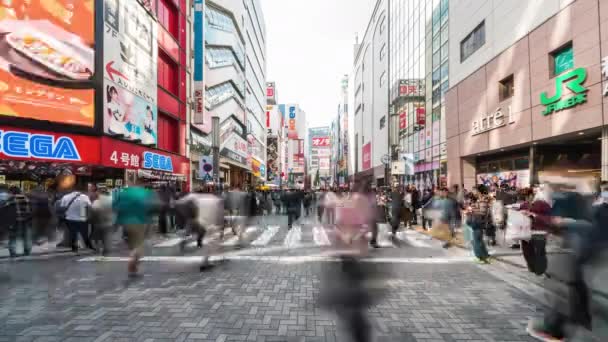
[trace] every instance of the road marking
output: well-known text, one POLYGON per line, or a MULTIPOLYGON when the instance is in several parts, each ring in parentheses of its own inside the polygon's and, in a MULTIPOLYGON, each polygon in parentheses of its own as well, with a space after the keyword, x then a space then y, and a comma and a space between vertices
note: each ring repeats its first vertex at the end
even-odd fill
POLYGON ((256 246, 263 246, 267 245, 278 231, 279 231, 280 227, 278 226, 270 226, 259 235, 251 244, 251 245, 256 246))
POLYGON ((397 239, 405 242, 412 246, 416 247, 425 248, 432 248, 432 246, 428 241, 432 240, 430 238, 425 241, 425 239, 422 239, 419 233, 412 231, 407 230, 405 231, 398 231, 396 235, 397 239))
POLYGON ((154 247, 161 248, 172 247, 177 245, 184 239, 181 237, 175 237, 177 238, 172 238, 161 242, 154 245, 154 247))
MULTIPOLYGON (((211 256, 207 259, 212 262, 225 261, 250 261, 273 262, 287 264, 315 262, 339 262, 340 258, 320 255, 300 256, 277 256, 243 255, 225 255, 223 256, 211 256)), ((422 258, 404 258, 392 257, 364 258, 360 259, 361 262, 372 263, 416 264, 444 264, 467 263, 474 263, 471 257, 456 256, 454 257, 422 258)), ((149 256, 141 258, 141 261, 148 262, 165 262, 188 263, 200 263, 204 256, 149 256)), ((79 262, 129 262, 129 257, 87 257, 79 260, 79 262)))
POLYGON ((327 246, 331 245, 331 243, 325 230, 323 227, 314 227, 313 230, 313 237, 314 241, 317 246, 327 246))
POLYGON ((287 236, 286 236, 284 241, 284 245, 288 247, 296 247, 299 245, 301 238, 301 227, 299 226, 293 226, 288 232, 287 236))
POLYGON ((255 227, 247 227, 244 232, 242 232, 240 237, 237 235, 233 236, 221 244, 223 246, 235 246, 245 239, 247 235, 253 233, 259 228, 255 227))

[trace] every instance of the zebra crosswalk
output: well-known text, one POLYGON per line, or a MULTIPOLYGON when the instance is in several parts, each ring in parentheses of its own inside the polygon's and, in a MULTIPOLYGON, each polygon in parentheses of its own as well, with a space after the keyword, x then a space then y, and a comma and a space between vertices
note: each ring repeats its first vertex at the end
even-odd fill
MULTIPOLYGON (((256 247, 279 246, 289 248, 297 248, 306 246, 317 247, 328 247, 334 244, 333 228, 317 224, 308 225, 294 225, 292 229, 282 228, 277 225, 261 226, 250 226, 246 228, 240 234, 234 234, 231 228, 226 228, 224 232, 216 231, 206 236, 203 240, 203 245, 227 247, 243 246, 256 247)), ((377 243, 382 248, 396 248, 406 245, 421 248, 432 248, 434 245, 430 238, 421 235, 414 231, 406 230, 400 231, 393 235, 387 225, 379 225, 377 243)), ((163 240, 152 245, 156 248, 168 248, 178 246, 184 239, 180 237, 163 240)), ((197 241, 188 242, 187 247, 196 247, 197 241)), ((368 233, 368 238, 371 238, 371 233, 368 233)))

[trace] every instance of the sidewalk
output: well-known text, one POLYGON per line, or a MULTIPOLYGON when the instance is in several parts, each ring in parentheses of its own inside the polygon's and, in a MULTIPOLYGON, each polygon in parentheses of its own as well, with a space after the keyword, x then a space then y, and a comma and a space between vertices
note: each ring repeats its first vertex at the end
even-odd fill
MULTIPOLYGON (((488 250, 492 256, 496 259, 521 268, 527 269, 527 265, 522 255, 521 248, 514 249, 509 246, 504 239, 504 230, 497 230, 497 246, 488 246, 488 250)), ((547 255, 558 254, 563 254, 568 252, 565 249, 561 248, 561 238, 551 235, 550 235, 547 242, 547 255)), ((468 242, 464 240, 463 231, 460 227, 459 229, 456 229, 456 237, 451 241, 454 246, 468 250, 472 250, 468 242)), ((425 230, 420 226, 415 226, 414 229, 420 233, 431 236, 430 230, 425 230)))

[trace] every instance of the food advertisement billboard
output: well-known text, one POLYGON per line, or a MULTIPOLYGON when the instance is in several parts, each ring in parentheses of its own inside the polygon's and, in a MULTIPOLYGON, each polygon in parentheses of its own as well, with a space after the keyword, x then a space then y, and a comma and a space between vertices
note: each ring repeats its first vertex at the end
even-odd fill
POLYGON ((157 41, 158 27, 156 21, 137 1, 127 0, 104 0, 104 65, 104 132, 111 135, 118 135, 123 138, 148 145, 155 145, 157 141, 156 137, 157 127, 157 68, 158 50, 157 41))
POLYGON ((8 116, 90 127, 95 125, 94 87, 95 61, 95 0, 89 0, 16 0, 8 1, 0 1, 0 116, 8 116))

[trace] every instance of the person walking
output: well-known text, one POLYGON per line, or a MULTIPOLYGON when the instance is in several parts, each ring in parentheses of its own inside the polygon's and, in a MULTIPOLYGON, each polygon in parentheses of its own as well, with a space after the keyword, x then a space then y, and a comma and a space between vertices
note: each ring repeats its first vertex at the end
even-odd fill
POLYGON ((64 217, 69 233, 72 252, 78 253, 78 234, 82 238, 86 247, 94 251, 95 249, 91 242, 89 235, 88 218, 91 202, 88 196, 76 190, 73 190, 62 197, 59 206, 60 214, 64 217))
POLYGON ((23 256, 29 256, 32 248, 32 230, 31 226, 32 216, 32 212, 29 199, 22 193, 20 188, 11 186, 10 191, 9 206, 14 206, 15 219, 9 227, 9 253, 11 258, 17 257, 16 245, 17 239, 21 238, 23 245, 23 256))
POLYGON ((113 225, 112 199, 109 192, 109 189, 103 187, 97 189, 97 194, 91 206, 91 212, 89 220, 92 227, 91 239, 92 241, 103 256, 108 256, 111 248, 111 237, 113 225))
POLYGON ((304 194, 303 203, 306 217, 308 217, 310 214, 310 210, 312 203, 312 196, 310 191, 306 191, 304 194))
POLYGON ((112 206, 114 212, 116 216, 116 224, 121 225, 126 233, 127 242, 129 249, 128 275, 131 277, 137 276, 140 259, 143 255, 143 249, 148 225, 152 223, 152 216, 156 211, 161 210, 164 203, 159 199, 155 195, 152 191, 143 187, 134 186, 132 187, 124 188, 113 197, 112 206))
POLYGON ((487 223, 489 211, 489 200, 487 196, 487 191, 485 186, 481 185, 476 189, 474 191, 472 204, 466 209, 467 217, 467 224, 472 228, 473 234, 473 249, 477 262, 485 264, 489 263, 489 254, 483 238, 484 230, 487 223))

